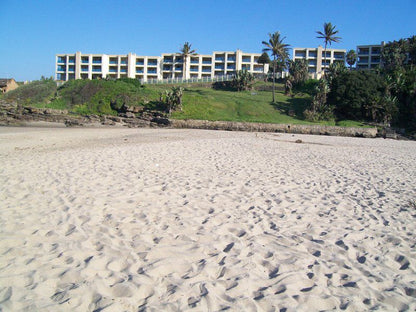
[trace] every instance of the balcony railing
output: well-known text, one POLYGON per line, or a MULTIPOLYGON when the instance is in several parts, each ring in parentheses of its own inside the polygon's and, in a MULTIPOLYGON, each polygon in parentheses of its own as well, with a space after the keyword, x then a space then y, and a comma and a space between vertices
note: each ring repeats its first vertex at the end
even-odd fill
POLYGON ((197 59, 191 59, 191 62, 189 63, 194 64, 198 64, 199 62, 199 60, 197 59))
POLYGON ((219 69, 222 70, 224 69, 224 65, 218 64, 220 65, 215 65, 215 69, 219 69))
POLYGON ((93 60, 93 62, 91 63, 96 64, 101 64, 102 61, 100 60, 93 60))
POLYGON ((87 58, 82 58, 81 61, 81 63, 85 64, 89 63, 89 59, 87 58))
POLYGON ((110 68, 109 71, 111 73, 116 73, 117 71, 117 69, 115 68, 110 68))
POLYGON ((62 63, 65 64, 66 63, 66 59, 64 58, 58 58, 58 63, 62 63))
POLYGON ((198 72, 198 68, 192 68, 191 66, 190 71, 193 72, 198 72))
POLYGON ((157 61, 148 61, 148 66, 157 66, 157 61))
POLYGON ((247 57, 243 57, 242 60, 242 62, 247 63, 251 62, 251 58, 247 57))
POLYGON ((203 72, 209 72, 210 74, 211 70, 212 69, 207 69, 203 68, 202 71, 203 72))
POLYGON ((148 73, 151 74, 156 74, 157 72, 157 70, 155 69, 148 69, 148 73))
POLYGON ((101 69, 92 69, 92 72, 101 72, 101 69))
POLYGON ((204 60, 203 59, 202 64, 212 64, 212 60, 204 60))
POLYGON ((369 50, 358 50, 358 54, 363 55, 368 55, 369 54, 369 50))
POLYGON ((144 73, 144 70, 142 69, 136 69, 136 73, 144 73))
POLYGON ((225 60, 225 58, 223 57, 215 57, 215 61, 219 61, 224 62, 225 60))

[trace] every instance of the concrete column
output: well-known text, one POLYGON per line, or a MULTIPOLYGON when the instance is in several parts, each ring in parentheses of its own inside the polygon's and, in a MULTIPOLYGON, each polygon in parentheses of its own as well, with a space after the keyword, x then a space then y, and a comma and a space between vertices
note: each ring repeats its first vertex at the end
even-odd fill
POLYGON ((81 77, 81 52, 76 52, 75 59, 75 79, 80 79, 81 77))
POLYGON ((135 63, 136 55, 130 52, 127 57, 127 77, 131 78, 135 78, 135 63))

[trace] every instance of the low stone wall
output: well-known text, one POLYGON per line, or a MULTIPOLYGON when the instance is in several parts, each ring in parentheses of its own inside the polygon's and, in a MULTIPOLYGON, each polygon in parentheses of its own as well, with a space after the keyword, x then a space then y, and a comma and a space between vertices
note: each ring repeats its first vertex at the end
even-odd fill
POLYGON ((174 128, 186 128, 203 129, 218 130, 239 131, 262 132, 275 132, 288 133, 305 134, 324 135, 339 136, 360 137, 373 138, 377 136, 377 128, 362 128, 340 127, 333 126, 313 125, 278 124, 257 123, 239 122, 216 121, 196 120, 171 120, 171 126, 174 128))

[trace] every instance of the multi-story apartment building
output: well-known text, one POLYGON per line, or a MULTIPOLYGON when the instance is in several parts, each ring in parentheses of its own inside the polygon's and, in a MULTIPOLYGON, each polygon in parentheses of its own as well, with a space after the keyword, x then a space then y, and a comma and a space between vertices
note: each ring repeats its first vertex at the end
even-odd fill
POLYGON ((381 56, 381 52, 385 43, 386 42, 381 42, 381 44, 375 45, 363 45, 357 46, 356 52, 357 54, 357 63, 356 68, 359 69, 368 69, 375 68, 381 65, 382 63, 381 56))
POLYGON ((322 46, 318 46, 318 48, 293 48, 293 60, 300 59, 306 59, 308 64, 308 71, 311 77, 318 79, 322 76, 324 70, 328 68, 331 63, 338 62, 345 63, 345 58, 346 50, 340 49, 333 49, 327 48, 326 53, 326 59, 325 56, 325 50, 322 46))
MULTIPOLYGON (((79 51, 74 54, 60 54, 56 55, 56 80, 65 81, 73 79, 93 79, 110 77, 115 78, 127 77, 139 79, 145 82, 151 80, 157 80, 173 78, 199 78, 221 76, 234 74, 236 71, 244 69, 254 74, 263 74, 263 65, 257 62, 261 54, 257 53, 245 53, 240 50, 232 52, 214 52, 210 55, 200 55, 200 54, 188 56, 184 63, 183 56, 177 53, 171 54, 162 54, 162 56, 141 56, 131 53, 124 55, 90 54, 83 54, 79 51)), ((268 72, 268 65, 265 65, 264 71, 268 72)))

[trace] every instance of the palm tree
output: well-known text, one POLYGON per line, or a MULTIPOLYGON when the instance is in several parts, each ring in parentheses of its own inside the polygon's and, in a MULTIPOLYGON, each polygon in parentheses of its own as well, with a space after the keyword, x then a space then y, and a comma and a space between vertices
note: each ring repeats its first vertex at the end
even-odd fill
POLYGON ((276 60, 278 59, 286 61, 288 58, 288 49, 289 45, 282 42, 286 37, 280 38, 280 32, 278 31, 274 33, 273 34, 269 33, 269 40, 267 41, 262 41, 262 43, 265 47, 264 49, 263 47, 263 52, 268 52, 270 51, 273 57, 273 103, 275 103, 275 82, 276 64, 276 60))
POLYGON ((346 61, 349 66, 350 66, 350 70, 351 70, 353 65, 356 63, 357 59, 357 55, 355 51, 353 50, 349 50, 346 55, 346 61))
MULTIPOLYGON (((322 39, 324 39, 325 46, 324 59, 325 65, 326 67, 327 48, 328 42, 330 46, 332 42, 340 42, 341 37, 334 36, 340 31, 334 29, 336 28, 335 24, 334 27, 329 21, 328 23, 324 23, 324 32, 319 31, 315 31, 321 36, 317 36, 317 38, 322 39)), ((324 77, 325 75, 325 69, 324 71, 324 77)))
POLYGON ((192 50, 191 48, 191 44, 189 42, 185 42, 179 53, 180 53, 183 59, 183 78, 186 79, 186 70, 187 60, 190 55, 196 55, 196 50, 192 50))

